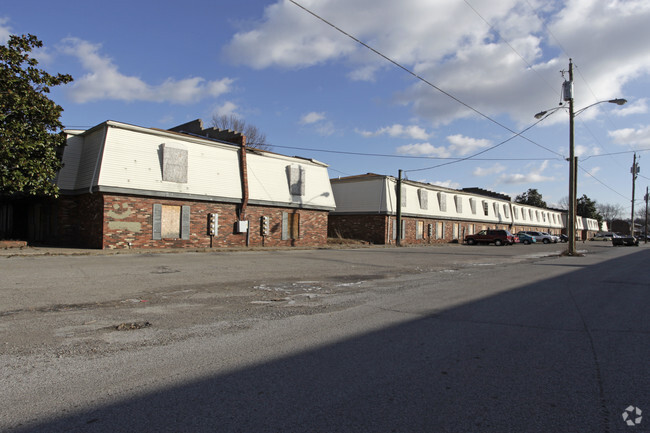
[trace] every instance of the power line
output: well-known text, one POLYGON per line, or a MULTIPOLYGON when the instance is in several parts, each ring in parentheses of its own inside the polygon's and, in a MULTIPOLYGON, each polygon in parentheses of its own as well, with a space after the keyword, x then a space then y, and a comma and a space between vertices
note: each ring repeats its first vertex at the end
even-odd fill
POLYGON ((555 92, 557 88, 550 84, 519 52, 502 36, 500 32, 481 15, 475 7, 466 0, 464 0, 465 4, 482 20, 486 23, 513 52, 518 55, 521 60, 526 64, 528 68, 537 74, 541 80, 545 82, 550 89, 555 92))
POLYGON ((587 170, 583 168, 578 164, 578 168, 579 168, 588 175, 601 184, 605 187, 613 192, 618 195, 628 200, 629 198, 615 190, 605 183, 597 178, 587 170))
POLYGON ((489 121, 535 145, 548 149, 544 147, 506 126, 475 108, 466 103, 455 96, 437 86, 414 72, 396 61, 347 32, 315 13, 300 4, 294 0, 289 0, 290 2, 334 29, 371 51, 414 77, 429 86, 455 101, 489 121))
MULTIPOLYGON (((497 144, 467 157, 462 158, 457 160, 441 164, 435 166, 422 168, 418 169, 406 170, 403 172, 412 172, 423 171, 433 169, 467 160, 472 159, 474 160, 476 156, 485 153, 498 147, 519 136, 539 123, 547 117, 544 117, 526 128, 520 132, 497 144)), ((564 159, 564 156, 540 145, 539 146, 545 149, 558 155, 564 159)))
MULTIPOLYGON (((479 161, 544 161, 558 158, 483 158, 461 157, 444 157, 404 155, 369 153, 342 151, 331 150, 290 146, 285 146, 275 145, 268 143, 263 143, 274 148, 279 148, 317 152, 350 155, 372 157, 400 158, 405 159, 447 160, 456 161, 465 160, 469 158, 479 161)), ((516 137, 515 135, 507 140, 477 154, 483 153, 508 141, 516 137)))

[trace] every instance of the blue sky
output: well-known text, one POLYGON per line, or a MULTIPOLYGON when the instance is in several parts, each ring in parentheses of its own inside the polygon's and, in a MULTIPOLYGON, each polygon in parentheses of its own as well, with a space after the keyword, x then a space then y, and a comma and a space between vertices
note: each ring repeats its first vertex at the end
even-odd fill
POLYGON ((630 169, 636 149, 641 171, 636 183, 637 209, 650 179, 650 124, 647 100, 650 94, 650 3, 646 0, 612 1, 474 0, 295 0, 301 5, 376 50, 375 53, 288 0, 149 2, 52 2, 25 0, 5 3, 0 11, 0 42, 4 43, 9 34, 36 34, 45 44, 36 54, 41 67, 52 73, 70 73, 76 81, 52 91, 52 98, 64 108, 63 123, 70 128, 88 128, 107 120, 166 129, 200 117, 209 126, 215 114, 235 114, 262 130, 276 153, 314 158, 329 164, 331 178, 371 172, 396 176, 401 168, 408 179, 458 188, 477 186, 513 196, 535 187, 549 204, 559 204, 568 194, 568 112, 562 109, 523 133, 527 139, 511 136, 535 124, 534 113, 559 106, 562 74, 573 58, 576 110, 602 100, 627 98, 626 106, 603 103, 590 108, 576 117, 575 148, 580 160, 578 196, 585 194, 599 203, 621 205, 624 217, 629 216, 632 185, 630 169))

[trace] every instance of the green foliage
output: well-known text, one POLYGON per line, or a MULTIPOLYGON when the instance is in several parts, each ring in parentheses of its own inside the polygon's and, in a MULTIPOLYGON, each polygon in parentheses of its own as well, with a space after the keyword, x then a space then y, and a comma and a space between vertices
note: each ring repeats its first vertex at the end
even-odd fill
POLYGON ((583 196, 577 199, 576 203, 576 211, 577 215, 584 217, 598 220, 599 224, 602 223, 603 219, 602 215, 598 212, 597 207, 596 201, 590 200, 587 196, 583 194, 583 196))
POLYGON ((32 35, 15 36, 11 35, 6 45, 0 46, 0 195, 43 195, 56 196, 59 190, 52 181, 61 167, 60 152, 65 145, 66 140, 60 118, 63 109, 47 97, 51 86, 69 83, 73 80, 70 75, 58 74, 53 76, 37 68, 38 62, 29 55, 33 48, 42 48, 42 42, 32 35))
POLYGON ((547 208, 546 202, 542 199, 542 195, 535 189, 528 189, 528 191, 523 193, 524 194, 519 195, 515 198, 515 202, 529 205, 542 208, 547 208))

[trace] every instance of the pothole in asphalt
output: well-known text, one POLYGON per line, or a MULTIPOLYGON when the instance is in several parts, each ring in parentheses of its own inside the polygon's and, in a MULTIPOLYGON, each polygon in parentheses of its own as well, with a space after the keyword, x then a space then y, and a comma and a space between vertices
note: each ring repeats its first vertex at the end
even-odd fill
POLYGON ((116 325, 113 328, 118 331, 127 331, 141 329, 153 326, 150 322, 146 321, 142 322, 127 322, 116 325))

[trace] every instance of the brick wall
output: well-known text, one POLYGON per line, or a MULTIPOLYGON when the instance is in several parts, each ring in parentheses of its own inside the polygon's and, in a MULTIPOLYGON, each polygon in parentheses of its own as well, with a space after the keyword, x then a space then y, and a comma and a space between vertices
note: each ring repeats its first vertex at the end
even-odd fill
POLYGON ((388 218, 386 215, 334 215, 330 214, 328 224, 328 237, 362 240, 376 244, 386 244, 388 240, 387 224, 388 218))
MULTIPOLYGON (((235 223, 239 220, 237 214, 239 206, 234 204, 156 198, 111 194, 88 194, 83 196, 67 197, 61 200, 58 207, 58 244, 94 248, 184 248, 235 247, 247 245, 247 233, 236 233, 235 223), (185 240, 177 237, 157 240, 153 239, 153 207, 155 203, 165 206, 190 206, 189 239, 185 240), (218 230, 212 241, 208 231, 208 213, 216 213, 218 217, 218 230)), ((327 218, 328 212, 324 211, 248 205, 242 219, 249 220, 248 246, 324 246, 327 242, 327 218), (296 214, 299 227, 297 239, 282 239, 282 221, 284 212, 296 214), (261 216, 269 217, 271 227, 267 236, 262 236, 261 223, 261 216)))

